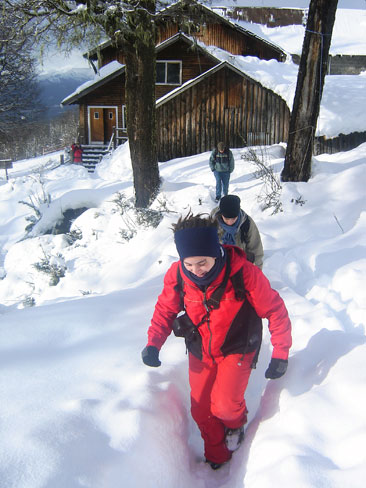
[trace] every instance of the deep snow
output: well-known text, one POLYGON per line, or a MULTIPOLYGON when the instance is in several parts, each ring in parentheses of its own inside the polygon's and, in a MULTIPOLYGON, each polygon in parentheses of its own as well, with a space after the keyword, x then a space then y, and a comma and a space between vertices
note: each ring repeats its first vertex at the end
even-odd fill
MULTIPOLYGON (((94 175, 75 165, 58 166, 60 153, 15 163, 7 182, 3 169, 0 173, 0 488, 219 488, 345 488, 363 488, 366 477, 366 432, 365 311, 366 143, 350 152, 314 157, 312 177, 308 183, 284 183, 282 193, 283 212, 272 216, 270 209, 262 213, 257 198, 263 191, 262 181, 253 178, 254 166, 240 158, 245 149, 234 149, 236 164, 229 190, 241 197, 244 209, 254 218, 261 233, 265 252, 264 273, 285 300, 293 325, 293 346, 290 352, 289 370, 281 380, 269 381, 263 377, 271 355, 271 346, 266 333, 257 369, 252 374, 246 397, 249 413, 245 442, 229 464, 216 473, 202 463, 202 440, 190 416, 187 362, 183 342, 171 335, 161 352, 162 366, 154 370, 143 365, 140 358, 152 312, 167 268, 177 257, 170 228, 181 213, 211 211, 214 179, 208 167, 208 153, 161 163, 162 190, 153 207, 163 212, 163 219, 157 228, 142 228, 131 208, 121 215, 120 208, 133 199, 132 174, 127 144, 102 161, 94 175), (43 235, 69 208, 89 208, 72 223, 72 230, 83 238, 74 240, 64 235, 43 235), (34 264, 47 262, 65 273, 56 286, 50 286, 50 276, 35 269, 34 264), (30 234, 24 230, 35 215, 29 204, 33 204, 43 215, 30 234), (122 236, 135 231, 137 235, 127 242, 122 236)), ((330 130, 348 132, 349 103, 340 97, 343 117, 338 118, 334 111, 324 112, 324 122, 330 130)), ((283 167, 284 144, 256 149, 278 175, 283 167)), ((339 7, 347 1, 350 8, 362 9, 357 0, 339 0, 339 7)))
MULTIPOLYGON (((0 436, 0 485, 9 488, 120 488, 256 487, 363 487, 365 477, 366 401, 365 344, 365 179, 366 143, 349 152, 315 157, 312 178, 308 183, 285 183, 282 192, 283 212, 272 216, 270 210, 262 212, 257 201, 263 183, 253 178, 254 167, 240 158, 244 149, 234 149, 236 164, 229 190, 241 197, 244 209, 255 219, 262 236, 265 252, 264 272, 284 299, 293 322, 293 339, 288 372, 281 380, 268 381, 263 377, 272 351, 266 332, 257 369, 253 371, 246 396, 249 412, 245 443, 226 466, 216 473, 202 463, 202 442, 197 428, 190 416, 187 360, 183 343, 171 335, 161 352, 162 365, 158 370, 143 366, 140 357, 154 305, 162 286, 163 274, 177 257, 170 228, 182 211, 206 212, 212 210, 214 179, 208 167, 209 152, 160 164, 163 187, 154 208, 168 209, 157 229, 138 227, 132 209, 121 215, 114 200, 118 191, 128 200, 133 196, 128 145, 121 146, 112 157, 105 159, 94 176, 75 164, 57 168, 59 154, 34 160, 17 163, 9 173, 9 181, 1 180, 0 197, 1 254, 4 264, 0 289, 0 436), (67 209, 85 206, 90 208, 74 221, 72 228, 81 230, 83 238, 70 244, 63 235, 38 235, 67 209), (34 213, 18 201, 40 200, 43 193, 52 195, 51 205, 41 205, 42 217, 29 238, 24 240, 27 215, 34 213), (31 266, 44 258, 67 269, 57 286, 49 286, 49 276, 31 266), (121 230, 138 232, 129 242, 123 241, 121 230), (33 296, 36 306, 26 307, 33 296)), ((277 174, 283 165, 284 145, 261 148, 258 155, 266 158, 277 174)))

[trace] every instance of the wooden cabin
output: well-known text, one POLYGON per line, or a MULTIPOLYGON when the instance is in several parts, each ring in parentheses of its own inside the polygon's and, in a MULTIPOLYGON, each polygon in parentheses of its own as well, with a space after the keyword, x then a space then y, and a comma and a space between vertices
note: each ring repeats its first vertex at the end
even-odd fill
POLYGON ((248 145, 269 145, 287 140, 290 112, 285 102, 281 97, 249 77, 229 63, 222 62, 214 67, 163 97, 157 100, 157 117, 159 162, 203 152, 213 149, 219 140, 224 141, 232 148, 248 145))
MULTIPOLYGON (((290 111, 283 99, 251 78, 228 61, 220 60, 207 45, 218 47, 230 54, 254 55, 262 59, 284 60, 285 55, 279 48, 226 20, 205 7, 201 6, 206 12, 204 25, 189 37, 171 18, 159 27, 159 36, 156 51, 157 74, 156 85, 158 155, 159 161, 191 155, 212 149, 219 140, 225 140, 230 147, 241 147, 247 144, 273 144, 287 140, 290 111)), ((81 144, 98 145, 108 144, 114 134, 117 145, 127 139, 125 109, 125 53, 117 51, 109 40, 88 53, 88 58, 98 62, 98 71, 94 79, 82 85, 72 94, 62 101, 63 105, 78 104, 80 111, 80 140, 81 144)))

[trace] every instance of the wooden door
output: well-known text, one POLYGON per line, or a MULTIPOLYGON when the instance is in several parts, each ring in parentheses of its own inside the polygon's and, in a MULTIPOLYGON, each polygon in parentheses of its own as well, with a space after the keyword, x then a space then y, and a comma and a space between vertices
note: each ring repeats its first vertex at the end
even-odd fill
POLYGON ((117 125, 117 107, 89 107, 90 127, 90 143, 108 144, 111 138, 113 132, 113 128, 117 125))
POLYGON ((90 112, 90 143, 104 143, 104 126, 103 107, 96 107, 94 108, 89 108, 90 112))
POLYGON ((116 108, 112 107, 110 108, 104 108, 103 110, 104 122, 104 142, 105 144, 109 143, 110 140, 113 132, 113 128, 117 126, 116 121, 116 108))

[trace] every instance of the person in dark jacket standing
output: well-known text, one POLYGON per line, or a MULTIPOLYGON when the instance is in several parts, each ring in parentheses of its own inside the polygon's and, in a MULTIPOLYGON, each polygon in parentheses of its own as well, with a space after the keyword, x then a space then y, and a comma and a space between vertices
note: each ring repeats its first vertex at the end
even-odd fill
POLYGON ((264 255, 262 241, 257 226, 253 220, 240 206, 241 201, 239 197, 235 195, 228 195, 221 198, 219 206, 214 209, 211 213, 212 218, 218 223, 218 232, 220 243, 225 244, 236 245, 245 251, 248 260, 253 263, 261 269, 263 265, 263 257, 264 255))
POLYGON ((180 260, 173 263, 164 278, 164 287, 157 301, 149 329, 147 345, 142 352, 142 361, 150 367, 160 367, 159 351, 172 331, 178 336, 184 337, 189 354, 189 379, 191 390, 191 413, 200 430, 204 443, 204 452, 206 460, 213 469, 218 469, 231 458, 232 454, 239 446, 244 436, 244 425, 248 419, 244 395, 251 371, 255 366, 261 344, 262 318, 267 318, 273 347, 272 358, 265 373, 266 378, 275 379, 280 377, 286 372, 291 341, 291 325, 285 305, 278 293, 272 289, 267 279, 259 268, 248 261, 243 251, 238 246, 220 245, 216 226, 212 218, 189 214, 173 226, 175 243, 180 260), (176 317, 183 310, 183 314, 176 317))
POLYGON ((222 194, 227 196, 229 185, 230 175, 234 169, 234 158, 232 153, 230 149, 226 147, 223 142, 219 142, 216 148, 211 152, 209 163, 211 171, 213 172, 216 180, 216 203, 220 200, 222 194))

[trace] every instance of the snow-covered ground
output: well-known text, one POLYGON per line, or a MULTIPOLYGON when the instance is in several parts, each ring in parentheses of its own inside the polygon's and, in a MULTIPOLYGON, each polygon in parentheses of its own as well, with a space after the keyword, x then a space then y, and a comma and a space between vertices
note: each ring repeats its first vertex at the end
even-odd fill
MULTIPOLYGON (((144 227, 130 206, 133 199, 132 173, 127 144, 102 161, 94 175, 75 165, 59 166, 60 153, 15 163, 7 181, 1 169, 0 178, 0 488, 258 488, 363 488, 366 477, 366 428, 365 311, 366 143, 352 151, 314 158, 312 179, 307 183, 283 183, 281 199, 284 212, 272 215, 270 209, 262 212, 257 197, 263 193, 263 182, 252 177, 255 167, 240 158, 245 149, 234 149, 236 167, 231 179, 230 191, 240 196, 243 208, 254 218, 261 233, 265 251, 264 272, 284 299, 293 322, 293 342, 287 374, 280 380, 268 381, 263 376, 271 355, 269 336, 265 335, 257 369, 253 371, 246 395, 249 413, 245 442, 228 465, 215 473, 202 462, 202 440, 190 415, 187 361, 183 342, 171 335, 161 352, 162 366, 154 370, 143 365, 140 356, 155 303, 162 286, 164 273, 177 256, 170 228, 181 213, 210 211, 213 207, 214 179, 208 167, 208 153, 161 163, 162 190, 153 206, 163 217, 158 227, 144 227), (70 209, 89 208, 75 219, 69 234, 44 235, 70 209), (25 231, 32 218, 37 222, 31 230, 25 231), (48 268, 54 276, 38 270, 48 268)), ((353 77, 360 89, 350 97, 344 76, 325 87, 319 123, 331 133, 348 133, 351 119, 362 125, 364 75, 353 77)), ((258 157, 266 159, 278 176, 283 166, 284 144, 258 149, 258 157)), ((247 59, 249 65, 270 83, 280 84, 279 74, 247 59)), ((339 7, 362 10, 361 0, 339 0, 339 7)), ((272 0, 272 5, 306 7, 309 2, 272 0)), ((265 0, 254 0, 245 4, 266 4, 265 0)), ((353 27, 356 38, 362 19, 353 27)))
MULTIPOLYGON (((229 190, 241 197, 243 208, 254 218, 261 233, 265 251, 264 272, 284 299, 293 322, 293 342, 287 374, 280 380, 268 381, 263 376, 272 352, 267 327, 257 369, 253 371, 246 395, 249 413, 245 442, 228 465, 216 472, 203 463, 201 435, 191 417, 185 348, 180 339, 170 336, 161 353, 162 366, 157 369, 147 368, 140 359, 154 305, 162 286, 164 273, 177 256, 170 227, 182 212, 208 212, 213 208, 214 180, 208 166, 208 153, 161 163, 162 190, 153 207, 162 211, 163 218, 157 228, 139 226, 133 210, 125 210, 133 196, 132 177, 127 144, 103 161, 94 175, 75 165, 57 166, 59 154, 17 163, 9 173, 9 182, 0 174, 0 239, 2 268, 0 286, 0 486, 6 488, 212 488, 256 488, 363 487, 366 476, 366 400, 365 279, 366 275, 365 226, 366 143, 349 152, 315 157, 312 178, 308 183, 283 183, 282 195, 283 212, 273 215, 269 209, 262 213, 256 197, 262 192, 262 181, 253 178, 254 166, 240 158, 245 149, 234 150, 236 164, 229 190), (68 208, 89 207, 72 225, 74 240, 62 235, 42 235, 68 208), (65 270, 57 285, 50 286, 50 275, 35 269, 36 262, 65 270), (43 215, 27 239, 25 229, 34 210, 20 201, 32 203, 43 215), (135 232, 128 242, 122 236, 135 232)), ((283 165, 284 145, 263 148, 259 151, 278 175, 283 165)))

